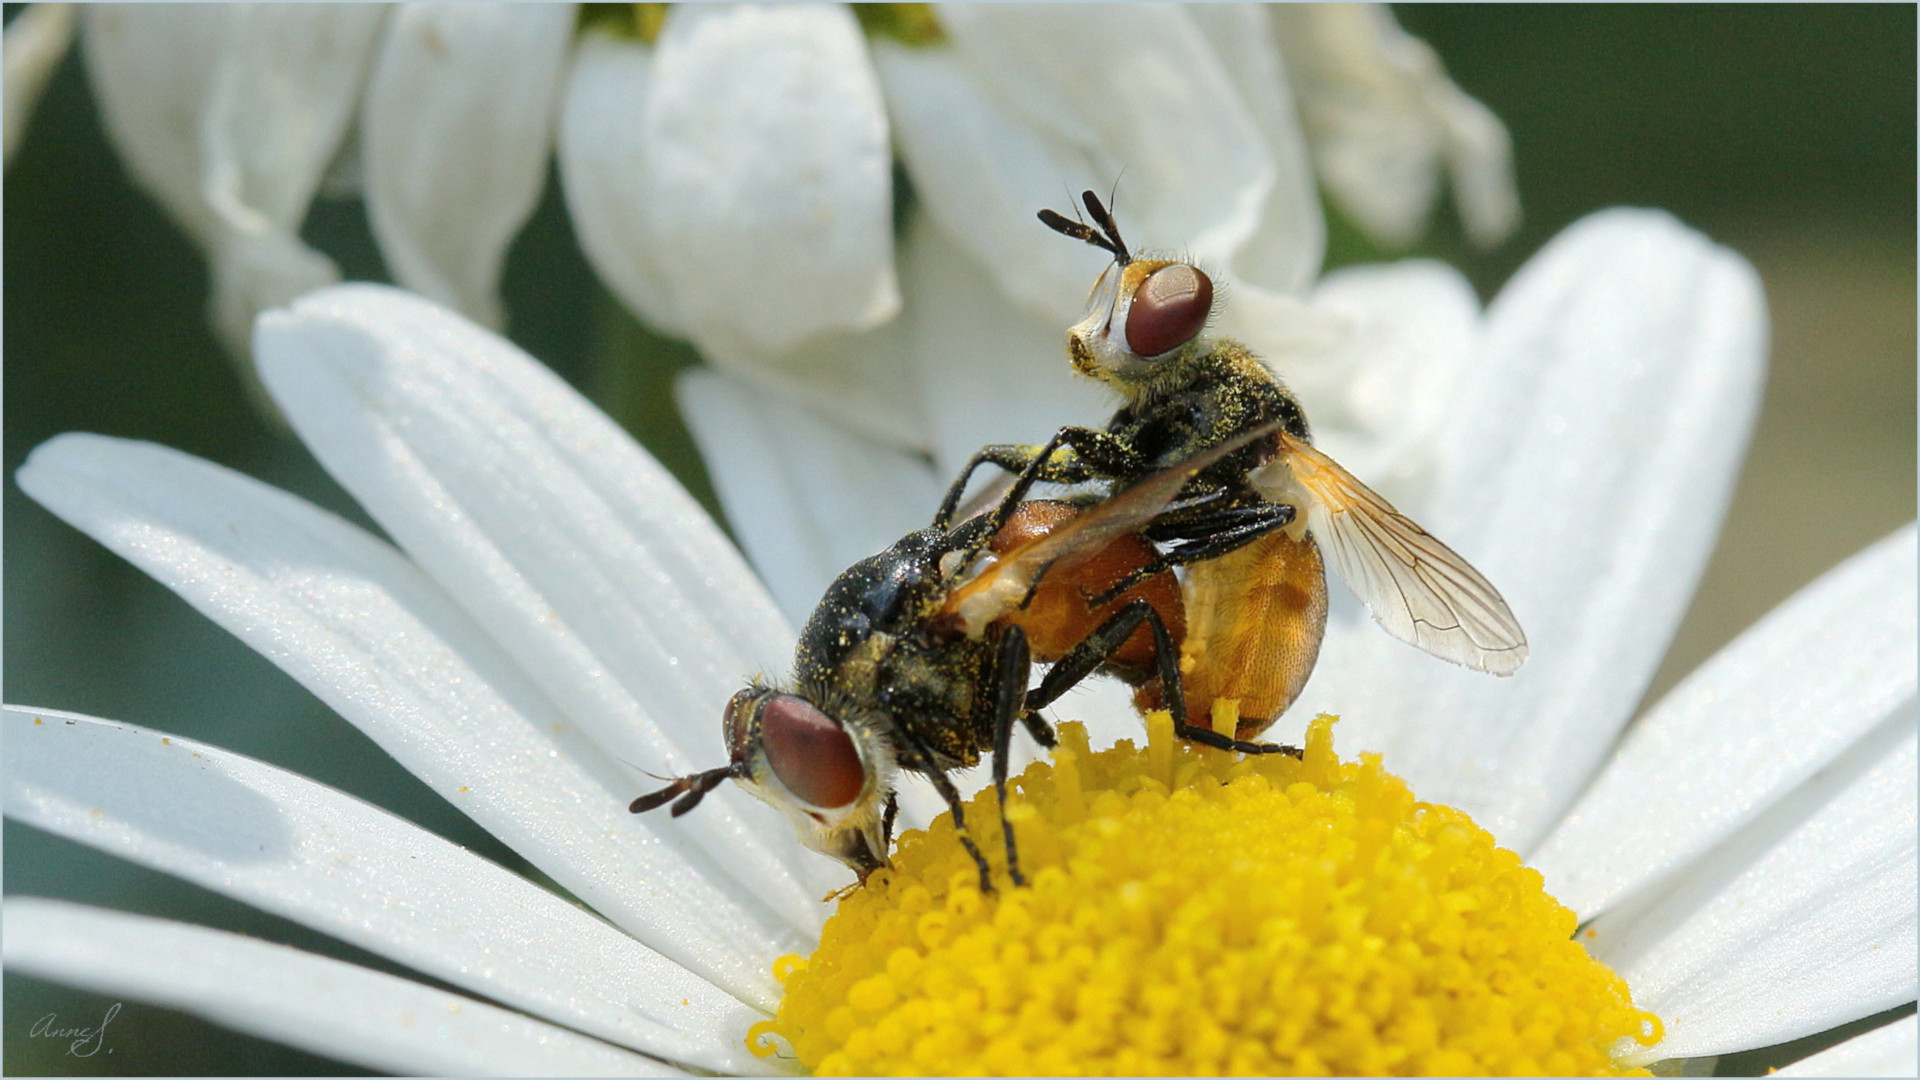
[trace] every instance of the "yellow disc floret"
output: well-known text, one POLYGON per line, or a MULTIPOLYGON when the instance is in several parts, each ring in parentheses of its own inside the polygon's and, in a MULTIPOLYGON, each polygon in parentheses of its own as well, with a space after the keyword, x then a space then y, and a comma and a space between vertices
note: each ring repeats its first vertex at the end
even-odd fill
MULTIPOLYGON (((1612 1051, 1658 1040, 1659 1019, 1633 1006, 1625 983, 1574 941, 1575 915, 1543 893, 1541 877, 1458 810, 1420 802, 1370 754, 1343 764, 1332 752, 1331 717, 1313 722, 1303 758, 1247 757, 1175 742, 1165 713, 1149 718, 1149 746, 1090 753, 1083 728, 1064 723, 1052 764, 1034 763, 1013 783, 1009 809, 1029 885, 985 895, 947 817, 902 837, 892 863, 841 902, 812 958, 785 957, 775 968, 786 989, 777 1019, 757 1026, 750 1041, 764 1054, 783 1041, 817 1074, 1622 1074, 1612 1051)), ((990 787, 966 806, 973 834, 1006 883, 996 800, 990 787)))

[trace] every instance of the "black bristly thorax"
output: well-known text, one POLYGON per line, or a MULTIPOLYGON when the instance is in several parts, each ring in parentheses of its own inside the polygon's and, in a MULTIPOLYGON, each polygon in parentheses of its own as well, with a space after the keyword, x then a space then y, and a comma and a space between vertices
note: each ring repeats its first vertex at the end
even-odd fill
MULTIPOLYGON (((1163 468, 1260 426, 1277 420, 1291 437, 1311 440, 1306 418, 1297 400, 1248 349, 1230 340, 1215 340, 1207 350, 1172 362, 1181 364, 1180 378, 1165 380, 1166 390, 1149 389, 1116 412, 1106 429, 1143 455, 1149 468, 1163 468)), ((1245 478, 1273 455, 1278 440, 1266 438, 1209 466, 1188 488, 1188 492, 1244 487, 1245 478)))
POLYGON ((943 555, 962 546, 975 528, 971 522, 954 530, 928 529, 909 534, 885 551, 854 564, 833 582, 801 632, 795 655, 794 680, 812 700, 867 703, 869 722, 907 726, 951 766, 973 765, 991 744, 991 716, 978 688, 986 685, 997 641, 942 637, 932 632, 929 619, 947 598, 939 567, 943 555))

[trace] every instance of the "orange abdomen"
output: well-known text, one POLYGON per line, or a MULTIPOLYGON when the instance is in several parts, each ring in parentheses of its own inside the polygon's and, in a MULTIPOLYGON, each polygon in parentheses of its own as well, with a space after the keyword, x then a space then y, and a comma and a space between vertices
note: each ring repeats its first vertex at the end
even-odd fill
MULTIPOLYGON (((1049 568, 1026 608, 1005 617, 1025 629, 1034 660, 1051 663, 1095 631, 1124 604, 1143 597, 1159 613, 1176 644, 1181 641, 1186 621, 1180 585, 1172 571, 1159 573, 1134 586, 1108 604, 1092 609, 1085 598, 1111 587, 1126 574, 1149 564, 1157 555, 1153 546, 1138 535, 1129 534, 1115 539, 1096 552, 1064 567, 1049 568)), ((1075 518, 1082 508, 1062 501, 1036 500, 1023 503, 989 545, 997 555, 1045 536, 1075 518)), ((1154 650, 1150 627, 1142 623, 1108 662, 1114 673, 1134 683, 1151 676, 1154 668, 1154 650)))
POLYGON ((1183 683, 1190 723, 1211 728, 1211 708, 1216 699, 1239 700, 1238 739, 1251 740, 1267 728, 1298 696, 1315 664, 1328 612, 1323 560, 1312 536, 1303 533, 1297 541, 1281 530, 1221 557, 1188 566, 1185 596, 1189 624, 1182 654, 1183 683))

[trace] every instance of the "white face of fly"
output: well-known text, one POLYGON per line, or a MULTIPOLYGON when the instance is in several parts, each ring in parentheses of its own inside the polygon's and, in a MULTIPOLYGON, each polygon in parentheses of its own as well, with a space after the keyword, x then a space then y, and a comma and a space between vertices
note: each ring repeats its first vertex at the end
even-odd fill
POLYGON ((786 816, 803 845, 846 863, 864 880, 873 870, 889 864, 883 812, 891 789, 891 754, 879 736, 833 718, 801 696, 758 688, 740 691, 727 706, 726 725, 739 785, 786 816))
POLYGON ((1089 297, 1088 315, 1068 331, 1068 354, 1077 371, 1124 388, 1150 377, 1162 363, 1199 337, 1211 313, 1213 294, 1211 279, 1192 265, 1178 261, 1135 259, 1106 268, 1089 297))

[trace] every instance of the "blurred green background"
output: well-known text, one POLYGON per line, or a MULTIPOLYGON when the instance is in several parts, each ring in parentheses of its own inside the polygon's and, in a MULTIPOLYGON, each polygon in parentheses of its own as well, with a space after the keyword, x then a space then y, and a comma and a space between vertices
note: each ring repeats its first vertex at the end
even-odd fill
MULTIPOLYGON (((1662 207, 1750 258, 1764 277, 1773 318, 1773 360, 1764 411, 1724 536, 1652 694, 1662 690, 1801 584, 1915 515, 1915 19, 1912 6, 1505 7, 1437 5, 1396 8, 1405 27, 1434 45, 1458 83, 1497 112, 1512 132, 1526 222, 1517 236, 1490 253, 1466 250, 1445 211, 1421 251, 1455 261, 1487 296, 1544 241, 1583 213, 1617 203, 1662 207)), ((4 184, 5 700, 117 718, 212 742, 287 767, 392 809, 512 868, 525 866, 276 670, 156 585, 26 500, 9 478, 31 448, 59 431, 87 430, 166 443, 284 487, 363 523, 367 521, 300 448, 254 414, 205 323, 206 268, 185 239, 127 179, 101 131, 77 52, 56 72, 4 184)), ((711 507, 711 493, 664 388, 691 352, 654 339, 619 311, 580 258, 554 184, 512 252, 505 284, 510 336, 611 409, 711 507), (600 357, 634 355, 644 363, 608 365, 600 357)), ((76 1060, 54 1041, 24 1037, 39 1016, 93 1024, 113 1000, 9 975, 0 1025, 6 1073, 353 1073, 352 1068, 228 1032, 180 1014, 129 1003, 113 1024, 115 1054, 76 1060)), ((6 892, 66 897, 220 926, 393 970, 378 959, 198 889, 9 823, 3 836, 6 892)), ((352 278, 386 280, 357 200, 320 201, 305 231, 352 278)), ((1721 1070, 1755 1073, 1831 1039, 1721 1061, 1721 1070)), ((1384 257, 1336 222, 1333 264, 1384 257)))

